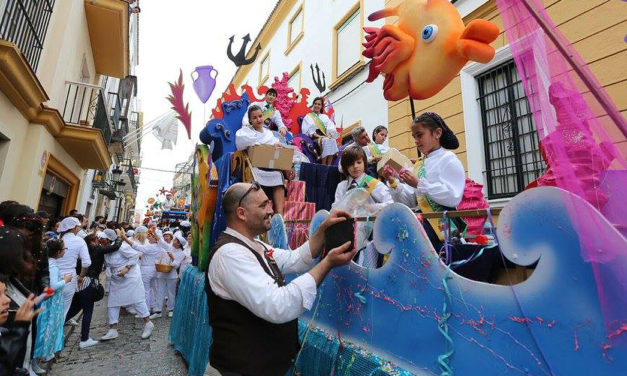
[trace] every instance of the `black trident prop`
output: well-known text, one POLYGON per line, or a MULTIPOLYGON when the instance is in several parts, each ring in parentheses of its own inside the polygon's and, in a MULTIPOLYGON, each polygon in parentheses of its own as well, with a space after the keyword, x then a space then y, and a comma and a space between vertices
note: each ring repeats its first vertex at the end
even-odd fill
POLYGON ((318 65, 317 63, 315 64, 316 70, 316 74, 314 74, 314 69, 313 65, 314 64, 310 65, 312 76, 313 81, 320 93, 324 92, 326 89, 326 82, 324 72, 322 72, 322 79, 320 76, 320 70, 318 65))
POLYGON ((250 64, 254 62, 261 48, 260 44, 257 45, 254 55, 250 59, 246 59, 246 55, 245 54, 247 46, 251 39, 248 33, 243 38, 243 43, 238 53, 234 56, 231 49, 234 40, 234 36, 229 37, 229 44, 227 48, 227 55, 230 60, 234 62, 234 64, 238 67, 242 65, 246 65, 250 64))

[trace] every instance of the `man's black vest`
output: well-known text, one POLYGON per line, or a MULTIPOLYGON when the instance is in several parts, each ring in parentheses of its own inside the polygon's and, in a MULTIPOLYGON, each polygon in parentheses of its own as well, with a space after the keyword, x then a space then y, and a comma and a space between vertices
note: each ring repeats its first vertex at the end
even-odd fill
MULTIPOLYGON (((250 375, 267 376, 284 375, 293 364, 300 345, 298 339, 298 324, 297 319, 281 324, 274 324, 260 318, 235 301, 223 299, 216 295, 210 287, 207 273, 205 273, 205 289, 207 293, 209 316, 213 339, 210 350, 210 364, 219 370, 225 372, 232 372, 250 375)), ((244 246, 254 254, 263 270, 274 279, 278 286, 285 286, 285 281, 280 271, 274 262, 269 262, 270 268, 264 262, 261 255, 239 239, 224 233, 219 236, 210 252, 209 265, 215 253, 222 246, 229 243, 234 243, 244 246)))

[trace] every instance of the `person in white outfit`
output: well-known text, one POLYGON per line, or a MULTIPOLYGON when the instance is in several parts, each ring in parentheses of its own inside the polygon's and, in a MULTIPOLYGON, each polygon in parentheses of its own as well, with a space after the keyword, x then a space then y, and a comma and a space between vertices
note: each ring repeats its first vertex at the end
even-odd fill
POLYGON ((192 264, 191 248, 193 239, 192 234, 193 233, 189 232, 186 238, 187 244, 184 246, 183 251, 184 256, 181 262, 181 264, 179 268, 179 281, 182 277, 182 274, 186 266, 192 264))
POLYGON ((127 236, 121 234, 123 240, 127 242, 134 249, 140 253, 140 264, 141 276, 144 288, 146 305, 150 308, 154 306, 155 297, 151 288, 155 280, 157 272, 155 266, 156 263, 163 252, 162 248, 157 243, 156 237, 152 234, 148 234, 148 229, 144 226, 139 226, 135 232, 134 240, 129 239, 127 236))
POLYGON ((55 260, 61 276, 72 275, 72 280, 66 284, 63 291, 64 319, 68 312, 74 295, 77 289, 77 284, 81 284, 83 279, 87 272, 87 268, 92 264, 87 245, 84 240, 77 235, 81 228, 81 223, 76 217, 67 217, 61 221, 59 228, 60 238, 64 241, 66 248, 65 254, 60 258, 55 260), (81 270, 78 277, 76 271, 78 258, 81 260, 81 270))
MULTIPOLYGON (((127 243, 122 243, 120 250, 105 255, 105 259, 107 266, 111 273, 110 289, 108 300, 108 320, 110 328, 106 334, 101 338, 103 341, 118 338, 117 326, 121 307, 132 307, 144 321, 145 325, 141 336, 142 340, 150 337, 154 328, 154 324, 150 321, 148 308, 145 299, 144 287, 142 282, 140 269, 138 263, 139 253, 131 248, 127 243)), ((107 232, 113 230, 104 230, 107 232)))
POLYGON ((324 99, 321 97, 316 97, 313 102, 312 108, 312 112, 308 114, 303 118, 302 125, 302 133, 311 137, 313 141, 319 145, 321 150, 321 164, 326 165, 331 165, 333 158, 338 154, 337 138, 339 135, 336 129, 336 125, 330 120, 328 116, 324 114, 324 99))
POLYGON ((177 232, 174 236, 173 244, 168 244, 159 238, 159 243, 162 247, 167 249, 164 253, 162 260, 168 260, 173 267, 171 271, 167 273, 157 272, 157 285, 156 308, 154 313, 150 318, 157 318, 161 317, 161 312, 164 305, 164 301, 167 295, 167 304, 168 316, 172 318, 176 294, 176 284, 178 276, 178 268, 184 257, 183 248, 188 244, 181 232, 177 232))

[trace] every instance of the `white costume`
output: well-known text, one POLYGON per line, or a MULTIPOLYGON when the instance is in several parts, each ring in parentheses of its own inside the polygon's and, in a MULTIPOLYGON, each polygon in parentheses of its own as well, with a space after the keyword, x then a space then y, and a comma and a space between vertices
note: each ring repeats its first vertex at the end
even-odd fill
POLYGON ((152 285, 155 281, 157 272, 155 266, 156 263, 163 252, 160 246, 156 243, 149 243, 147 240, 143 245, 137 241, 133 244, 132 248, 141 253, 141 260, 140 264, 141 276, 144 288, 146 305, 150 308, 155 306, 155 297, 152 290, 152 285))
MULTIPOLYGON (((373 243, 368 241, 372 232, 372 225, 362 222, 357 223, 356 240, 356 248, 360 251, 355 260, 357 264, 374 268, 376 267, 378 259, 378 253, 373 243)), ((375 215, 382 209, 389 204, 394 202, 388 187, 376 178, 377 183, 370 192, 370 198, 372 201, 361 204, 360 210, 365 210, 370 214, 375 215)), ((352 192, 354 188, 363 188, 368 190, 364 181, 365 178, 373 179, 363 172, 359 177, 355 179, 351 177, 339 183, 336 189, 335 198, 333 208, 348 209, 351 205, 345 201, 349 199, 348 194, 352 192)), ((350 213, 355 216, 360 216, 364 213, 350 213)))
POLYGON ((69 310, 74 294, 77 289, 77 273, 76 275, 77 260, 80 259, 82 268, 86 268, 91 265, 91 261, 87 245, 83 239, 72 233, 66 233, 62 238, 66 247, 66 251, 64 255, 56 261, 61 277, 68 274, 72 275, 72 279, 71 282, 67 283, 63 291, 64 311, 64 318, 69 310))
POLYGON ((192 264, 191 249, 189 242, 188 243, 184 248, 183 251, 183 255, 184 255, 179 268, 179 280, 182 276, 182 274, 186 266, 192 264))
MULTIPOLYGON (((321 157, 323 158, 327 156, 338 154, 338 148, 336 139, 338 135, 335 124, 324 114, 319 114, 318 117, 324 125, 325 129, 325 134, 333 138, 325 137, 321 139, 322 152, 321 157)), ((303 119, 301 132, 311 137, 314 142, 317 142, 313 135, 319 129, 315 121, 315 114, 309 112, 303 119)))
POLYGON ((460 161, 454 153, 443 148, 440 148, 427 155, 424 160, 425 176, 419 179, 419 183, 416 189, 404 183, 400 184, 395 188, 390 188, 390 191, 395 201, 403 203, 412 208, 417 206, 417 197, 423 196, 427 196, 432 200, 441 205, 447 207, 457 207, 461 201, 465 186, 465 174, 463 166, 460 161))
MULTIPOLYGON (((282 128, 287 131, 287 127, 283 123, 281 114, 273 105, 274 109, 274 113, 268 119, 277 126, 278 130, 282 128)), ((255 105, 261 108, 262 112, 264 112, 268 109, 269 105, 265 100, 260 102, 254 102, 249 105, 248 109, 255 105)), ((242 120, 242 128, 251 127, 248 118, 248 112, 247 110, 242 120)), ((267 124, 264 124, 264 128, 267 128, 267 124)))
POLYGON ((381 152, 383 154, 387 153, 390 149, 391 148, 387 145, 383 144, 376 144, 376 145, 381 152))
POLYGON ((162 204, 163 209, 167 211, 171 210, 172 207, 176 207, 176 204, 175 200, 171 199, 166 199, 162 204))
MULTIPOLYGON (((258 131, 251 127, 243 127, 236 132, 236 144, 237 150, 244 150, 251 146, 258 145, 273 145, 280 142, 269 129, 263 128, 261 132, 258 131)), ((284 184, 283 174, 277 170, 262 170, 254 166, 252 169, 260 185, 269 187, 280 186, 284 184)))
POLYGON ((159 240, 159 244, 162 248, 162 252, 160 256, 160 263, 167 263, 173 266, 172 270, 167 273, 157 272, 156 277, 157 291, 154 308, 156 312, 161 312, 167 295, 167 307, 168 311, 172 311, 174 308, 176 293, 176 283, 178 276, 177 270, 184 257, 183 250, 176 248, 162 240, 159 240), (167 253, 170 252, 175 256, 172 261, 167 253))
MULTIPOLYGON (((312 258, 308 241, 294 251, 274 248, 273 257, 283 274, 298 273, 303 273, 285 286, 279 287, 273 278, 266 273, 250 250, 241 245, 233 243, 226 244, 218 249, 212 258, 207 272, 211 288, 216 295, 224 299, 236 301, 261 319, 274 323, 284 323, 297 318, 306 310, 310 310, 316 297, 316 283, 312 275, 306 272, 315 264, 316 260, 312 258)), ((236 231, 227 227, 225 233, 240 239, 260 254, 265 263, 264 248, 257 242, 252 241, 236 231)), ((264 243, 267 249, 273 248, 264 243)))
POLYGON ((108 316, 110 325, 117 324, 119 317, 119 313, 120 307, 133 307, 139 316, 143 318, 149 316, 148 310, 145 299, 144 287, 142 281, 140 269, 137 264, 138 264, 139 253, 131 248, 127 243, 122 243, 119 250, 105 255, 105 259, 107 266, 111 273, 110 288, 108 299, 108 316), (129 271, 123 276, 119 276, 118 272, 127 266, 131 266, 129 271))

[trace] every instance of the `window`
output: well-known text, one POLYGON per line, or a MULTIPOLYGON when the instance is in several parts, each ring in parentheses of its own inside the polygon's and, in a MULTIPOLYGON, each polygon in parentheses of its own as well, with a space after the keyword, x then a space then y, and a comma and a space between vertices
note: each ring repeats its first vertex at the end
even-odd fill
POLYGON ((341 78, 343 74, 348 74, 349 70, 362 61, 362 18, 360 2, 347 13, 334 28, 334 47, 333 76, 334 80, 341 78))
POLYGON ((288 86, 294 90, 297 94, 300 92, 301 84, 301 68, 302 62, 301 62, 290 72, 288 82, 288 86))
POLYGON ((301 6, 290 20, 288 25, 288 29, 287 48, 284 55, 290 54, 289 53, 298 42, 302 39, 304 32, 304 13, 302 5, 301 6))
POLYGON ((489 199, 510 197, 522 191, 524 187, 539 177, 544 171, 546 166, 539 152, 539 143, 532 116, 526 96, 515 63, 511 60, 477 76, 480 104, 486 168, 485 176, 489 199))
POLYGON ((269 51, 262 60, 260 65, 259 76, 259 85, 257 86, 262 86, 267 80, 269 78, 270 66, 270 59, 269 51))

